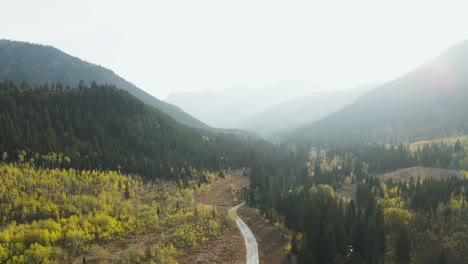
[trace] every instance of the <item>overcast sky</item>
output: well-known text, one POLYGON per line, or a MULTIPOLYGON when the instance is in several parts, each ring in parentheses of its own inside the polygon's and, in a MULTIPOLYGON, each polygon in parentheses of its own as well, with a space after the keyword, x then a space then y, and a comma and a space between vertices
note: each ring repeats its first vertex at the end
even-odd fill
POLYGON ((70 54, 111 69, 126 79, 161 99, 174 92, 199 91, 208 89, 219 90, 235 85, 262 86, 274 85, 285 80, 303 80, 327 89, 343 89, 371 82, 384 82, 395 78, 441 53, 447 48, 468 38, 468 6, 462 2, 417 0, 409 1, 312 1, 197 0, 179 1, 174 0, 152 1, 81 0, 77 1, 51 0, 31 1, 15 0, 1 0, 0 38, 19 40, 52 45, 70 54))

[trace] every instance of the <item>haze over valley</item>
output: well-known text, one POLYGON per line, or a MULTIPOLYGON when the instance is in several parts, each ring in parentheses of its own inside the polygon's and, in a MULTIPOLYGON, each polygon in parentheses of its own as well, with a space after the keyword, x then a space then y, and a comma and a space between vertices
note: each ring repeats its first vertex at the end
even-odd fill
POLYGON ((266 87, 257 87, 237 85, 218 92, 210 90, 198 93, 182 93, 170 94, 164 101, 177 105, 186 111, 191 113, 199 119, 214 127, 227 128, 241 127, 240 123, 256 114, 266 110, 275 105, 307 95, 317 89, 311 84, 299 81, 285 81, 277 85, 266 87))
POLYGON ((96 263, 204 263, 291 264, 468 263, 468 44, 466 8, 461 2, 395 1, 384 3, 367 0, 347 2, 214 1, 65 1, 47 0, 38 2, 18 0, 2 4, 0 36, 0 264, 65 263, 77 264, 96 263))

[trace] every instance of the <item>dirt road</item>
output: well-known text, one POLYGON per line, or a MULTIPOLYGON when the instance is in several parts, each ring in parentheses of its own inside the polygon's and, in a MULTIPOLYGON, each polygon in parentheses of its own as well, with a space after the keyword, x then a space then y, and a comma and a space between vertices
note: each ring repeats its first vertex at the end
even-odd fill
POLYGON ((237 214, 237 209, 245 203, 242 203, 230 209, 231 212, 235 214, 236 220, 237 225, 243 236, 245 241, 246 249, 246 259, 247 257, 246 263, 249 264, 257 264, 259 263, 259 259, 258 248, 257 242, 253 234, 249 228, 244 222, 237 214))

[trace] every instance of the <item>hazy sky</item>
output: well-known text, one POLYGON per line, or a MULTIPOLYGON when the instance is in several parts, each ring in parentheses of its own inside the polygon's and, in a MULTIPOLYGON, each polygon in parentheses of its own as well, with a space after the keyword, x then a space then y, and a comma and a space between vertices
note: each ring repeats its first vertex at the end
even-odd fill
POLYGON ((0 38, 14 39, 55 46, 70 54, 111 69, 126 79, 159 98, 163 98, 172 92, 199 91, 208 89, 219 90, 235 85, 264 86, 276 84, 284 80, 303 80, 328 89, 342 89, 370 82, 382 82, 393 79, 434 57, 447 48, 468 38, 468 6, 462 2, 417 0, 407 1, 313 1, 197 0, 182 1, 170 0, 160 1, 66 0, 0 0, 0 38))

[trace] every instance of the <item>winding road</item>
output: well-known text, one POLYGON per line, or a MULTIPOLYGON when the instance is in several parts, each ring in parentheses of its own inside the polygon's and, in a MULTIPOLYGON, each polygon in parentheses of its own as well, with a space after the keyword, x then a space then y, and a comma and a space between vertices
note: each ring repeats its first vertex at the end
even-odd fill
POLYGON ((237 212, 238 208, 244 204, 246 203, 244 202, 230 209, 230 212, 233 212, 236 218, 235 219, 236 223, 244 238, 246 247, 246 263, 249 264, 258 264, 259 262, 258 247, 257 242, 253 234, 249 228, 244 222, 237 214, 237 212))

